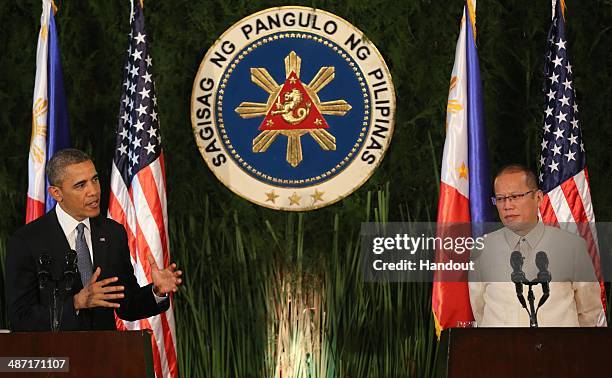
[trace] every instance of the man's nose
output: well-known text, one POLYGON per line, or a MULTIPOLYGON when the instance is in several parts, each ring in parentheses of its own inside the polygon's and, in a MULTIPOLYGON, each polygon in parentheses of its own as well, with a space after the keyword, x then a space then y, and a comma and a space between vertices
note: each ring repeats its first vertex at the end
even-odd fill
POLYGON ((95 184, 96 183, 91 183, 87 185, 87 188, 86 195, 91 197, 92 196, 97 196, 100 192, 100 186, 95 184))

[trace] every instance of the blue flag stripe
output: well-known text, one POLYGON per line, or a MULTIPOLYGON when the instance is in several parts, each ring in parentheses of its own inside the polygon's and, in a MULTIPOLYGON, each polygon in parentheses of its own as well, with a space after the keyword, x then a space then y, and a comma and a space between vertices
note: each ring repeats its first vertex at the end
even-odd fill
MULTIPOLYGON (((466 5, 466 24, 467 30, 465 34, 466 38, 467 66, 467 103, 468 133, 468 156, 469 166, 468 170, 470 214, 471 222, 476 224, 493 220, 493 210, 490 198, 492 193, 488 162, 488 149, 484 119, 484 113, 482 89, 477 49, 475 44, 473 30, 469 13, 466 5)), ((482 234, 481 230, 473 228, 473 236, 478 236, 482 234)))
MULTIPOLYGON (((57 31, 53 11, 51 11, 49 25, 49 29, 48 76, 48 115, 47 146, 46 157, 47 161, 52 157, 55 152, 71 146, 67 103, 64 88, 60 56, 59 42, 57 36, 57 31)), ((45 211, 47 212, 54 208, 56 202, 46 191, 45 211)), ((47 189, 49 184, 47 179, 47 189)))

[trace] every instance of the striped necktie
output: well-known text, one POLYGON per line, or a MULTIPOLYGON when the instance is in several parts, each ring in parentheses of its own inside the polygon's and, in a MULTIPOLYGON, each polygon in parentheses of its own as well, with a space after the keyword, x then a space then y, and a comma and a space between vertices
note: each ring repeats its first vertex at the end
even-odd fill
POLYGON ((76 242, 77 264, 80 274, 83 286, 86 286, 90 279, 92 275, 92 264, 91 260, 90 253, 85 237, 84 232, 85 225, 83 223, 79 223, 76 228, 77 232, 76 242))

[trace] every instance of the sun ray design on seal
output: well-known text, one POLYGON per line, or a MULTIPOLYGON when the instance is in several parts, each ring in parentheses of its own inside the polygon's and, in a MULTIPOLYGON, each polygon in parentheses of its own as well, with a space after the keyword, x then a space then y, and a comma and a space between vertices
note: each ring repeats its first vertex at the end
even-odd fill
POLYGON ((265 117, 258 129, 262 132, 253 139, 252 148, 254 153, 264 153, 280 134, 287 137, 286 161, 293 167, 297 167, 303 159, 301 143, 301 137, 306 134, 310 135, 324 151, 332 151, 336 149, 336 138, 326 130, 329 126, 323 115, 343 116, 351 109, 351 105, 341 99, 321 102, 317 93, 335 78, 335 67, 321 67, 317 73, 308 84, 303 84, 300 78, 301 58, 292 50, 289 55, 284 58, 285 74, 285 80, 283 84, 278 84, 265 68, 250 68, 251 81, 268 93, 269 97, 266 103, 250 102, 243 102, 234 110, 244 119, 260 117, 265 117))

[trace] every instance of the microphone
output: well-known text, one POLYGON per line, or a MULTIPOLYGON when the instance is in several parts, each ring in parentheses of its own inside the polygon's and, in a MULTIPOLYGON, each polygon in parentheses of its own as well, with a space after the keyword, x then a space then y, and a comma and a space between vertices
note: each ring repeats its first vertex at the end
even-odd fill
POLYGON ((510 263, 514 271, 511 274, 511 279, 515 284, 516 294, 519 301, 524 308, 528 308, 523 294, 523 282, 527 281, 524 273, 522 269, 524 258, 519 251, 512 251, 510 259, 510 263))
POLYGON ((70 292, 72 288, 75 277, 77 273, 77 264, 78 260, 77 255, 75 250, 69 250, 65 256, 65 262, 63 275, 65 283, 65 288, 66 292, 70 292))
POLYGON ((552 278, 551 274, 548 270, 549 261, 546 253, 542 251, 538 251, 536 255, 535 262, 538 269, 537 280, 542 286, 543 294, 539 301, 538 306, 539 307, 546 302, 549 297, 550 291, 549 283, 552 278))
POLYGON ((39 289, 46 289, 48 282, 51 278, 50 267, 53 261, 51 257, 44 253, 39 256, 38 262, 37 260, 38 270, 37 275, 39 283, 39 289))

